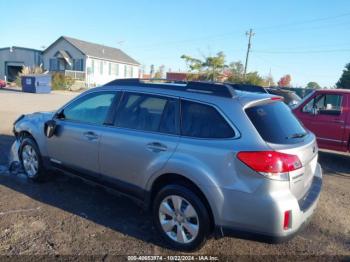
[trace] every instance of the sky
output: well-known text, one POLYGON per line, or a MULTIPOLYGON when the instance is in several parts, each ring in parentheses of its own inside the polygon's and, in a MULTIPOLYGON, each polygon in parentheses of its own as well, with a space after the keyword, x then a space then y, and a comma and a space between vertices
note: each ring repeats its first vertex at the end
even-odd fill
POLYGON ((332 87, 338 80, 346 63, 350 63, 350 0, 295 0, 291 1, 269 0, 247 0, 243 1, 227 0, 136 0, 132 1, 110 0, 68 0, 50 1, 0 0, 1 19, 0 24, 0 47, 19 46, 40 49, 47 47, 62 35, 119 48, 141 63, 148 74, 151 63, 157 66, 163 65, 172 71, 187 71, 186 65, 180 57, 184 54, 200 58, 222 51, 226 54, 226 62, 245 61, 248 40, 245 34, 251 27, 255 34, 252 39, 252 47, 248 64, 248 71, 258 71, 260 75, 267 76, 270 72, 276 82, 285 74, 291 74, 293 86, 304 86, 310 81, 316 81, 323 87, 332 87))

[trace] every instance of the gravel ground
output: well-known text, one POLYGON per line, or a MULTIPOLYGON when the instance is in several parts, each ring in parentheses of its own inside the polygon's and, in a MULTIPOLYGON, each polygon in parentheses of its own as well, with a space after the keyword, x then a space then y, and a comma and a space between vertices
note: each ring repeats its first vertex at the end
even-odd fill
MULTIPOLYGON (((53 110, 72 98, 75 94, 63 94, 59 93, 48 95, 27 94, 5 91, 0 91, 0 237, 0 255, 94 255, 93 260, 114 260, 114 255, 178 255, 178 253, 166 248, 153 229, 150 216, 128 199, 113 192, 65 175, 51 173, 49 181, 39 184, 28 181, 24 175, 11 175, 4 170, 8 151, 13 139, 11 135, 11 123, 19 114, 42 110, 53 110)), ((209 255, 227 259, 234 257, 244 259, 265 260, 271 256, 288 256, 289 260, 295 260, 295 256, 302 260, 311 259, 315 260, 350 259, 350 156, 345 154, 337 154, 329 152, 320 152, 320 162, 324 171, 324 186, 317 210, 310 223, 300 234, 290 241, 282 244, 268 244, 234 238, 210 239, 201 250, 190 255, 209 255)))

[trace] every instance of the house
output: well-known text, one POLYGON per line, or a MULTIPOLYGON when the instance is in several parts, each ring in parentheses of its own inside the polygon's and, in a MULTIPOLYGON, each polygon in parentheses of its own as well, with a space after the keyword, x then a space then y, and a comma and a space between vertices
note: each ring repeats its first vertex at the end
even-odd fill
POLYGON ((135 60, 121 50, 119 49, 102 45, 88 42, 65 36, 62 36, 43 51, 43 60, 44 68, 52 72, 60 72, 72 77, 76 80, 82 82, 88 87, 104 84, 112 80, 119 78, 136 78, 140 77, 140 63, 135 60))
POLYGON ((72 77, 83 87, 91 87, 104 84, 112 80, 119 78, 136 78, 141 77, 140 65, 141 64, 119 49, 98 44, 88 42, 65 36, 61 36, 47 48, 43 51, 39 50, 15 46, 11 47, 0 48, 0 78, 10 82, 14 81, 21 70, 23 66, 33 67, 42 65, 43 69, 52 73, 59 72, 72 77))
POLYGON ((2 79, 10 82, 15 81, 18 74, 21 70, 23 66, 28 66, 33 67, 42 65, 42 51, 40 50, 33 49, 22 47, 13 46, 11 47, 0 48, 0 79, 2 79))

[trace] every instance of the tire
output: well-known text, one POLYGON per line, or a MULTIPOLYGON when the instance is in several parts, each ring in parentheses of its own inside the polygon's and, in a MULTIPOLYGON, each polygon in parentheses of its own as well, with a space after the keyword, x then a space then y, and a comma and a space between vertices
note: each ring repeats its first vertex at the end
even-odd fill
POLYGON ((32 138, 26 137, 21 142, 21 144, 19 150, 19 157, 23 168, 28 178, 33 181, 38 182, 43 180, 45 176, 45 170, 43 167, 42 158, 38 147, 36 143, 32 138))
POLYGON ((169 244, 171 248, 182 251, 192 251, 200 249, 204 244, 209 236, 210 228, 210 220, 207 208, 205 206, 200 198, 188 188, 181 185, 174 184, 163 187, 157 194, 154 200, 153 207, 153 219, 156 229, 164 240, 169 244), (180 210, 174 206, 180 207, 180 210))

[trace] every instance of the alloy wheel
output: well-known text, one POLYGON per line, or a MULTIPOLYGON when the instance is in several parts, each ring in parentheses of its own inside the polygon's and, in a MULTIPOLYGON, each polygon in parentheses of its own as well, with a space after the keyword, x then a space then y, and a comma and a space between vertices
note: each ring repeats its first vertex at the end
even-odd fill
POLYGON ((176 195, 170 195, 165 198, 161 203, 159 207, 159 216, 160 224, 163 230, 169 238, 176 242, 183 244, 187 244, 192 242, 197 237, 199 230, 199 222, 198 215, 194 207, 187 200, 180 196, 176 195))
POLYGON ((39 160, 36 152, 32 146, 30 145, 25 145, 22 150, 22 155, 21 153, 23 165, 24 169, 29 177, 33 177, 37 174, 39 166, 39 160))

